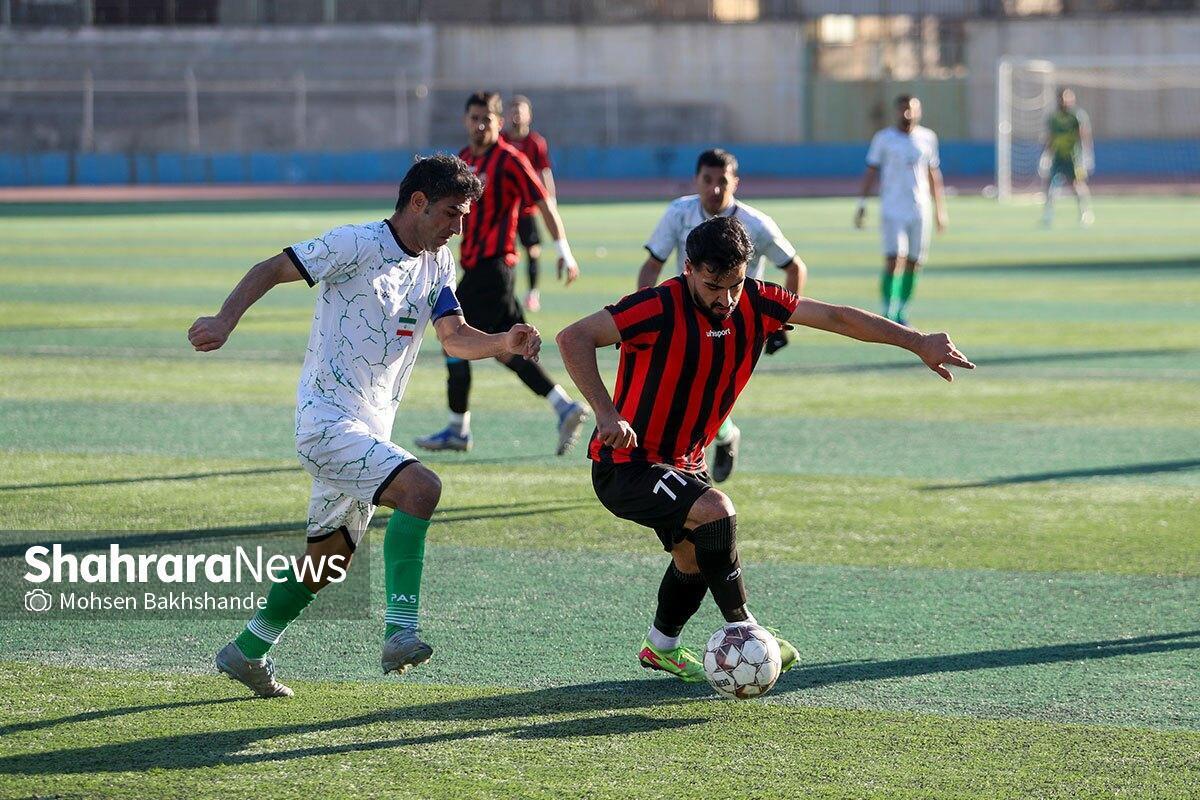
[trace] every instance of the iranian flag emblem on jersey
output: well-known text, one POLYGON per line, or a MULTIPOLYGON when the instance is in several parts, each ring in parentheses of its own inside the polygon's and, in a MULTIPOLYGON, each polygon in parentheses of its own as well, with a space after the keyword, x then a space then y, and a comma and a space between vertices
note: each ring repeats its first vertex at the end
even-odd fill
POLYGON ((417 321, 415 318, 405 317, 401 317, 397 319, 398 327, 395 335, 402 337, 413 337, 417 321))

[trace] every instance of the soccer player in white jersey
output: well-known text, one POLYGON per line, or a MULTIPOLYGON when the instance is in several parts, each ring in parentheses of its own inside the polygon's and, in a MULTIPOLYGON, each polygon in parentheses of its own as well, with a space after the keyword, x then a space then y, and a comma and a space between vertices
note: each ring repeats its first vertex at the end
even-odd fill
POLYGON ((854 224, 860 229, 864 224, 867 199, 878 177, 884 268, 881 283, 883 316, 907 326, 907 307, 914 291, 919 266, 926 260, 933 222, 940 234, 948 224, 936 133, 920 125, 922 111, 920 100, 910 95, 901 95, 896 100, 896 124, 876 133, 870 144, 854 224), (896 274, 902 260, 905 268, 898 282, 896 274))
MULTIPOLYGON (((705 220, 720 216, 737 218, 749 234, 753 248, 747 272, 747 278, 763 280, 766 261, 785 271, 785 287, 800 296, 807 276, 807 267, 771 217, 734 197, 739 182, 737 158, 731 153, 720 148, 703 151, 697 159, 695 178, 696 194, 680 197, 670 204, 645 245, 648 255, 639 272, 637 286, 639 290, 657 284, 663 265, 674 251, 676 255, 676 275, 683 275, 687 235, 705 220)), ((740 443, 740 431, 729 416, 722 424, 716 436, 712 478, 719 483, 727 479, 733 471, 740 443)), ((781 328, 767 340, 765 353, 772 355, 787 344, 786 330, 781 328)))
POLYGON ((445 352, 467 360, 513 354, 536 360, 541 343, 534 327, 518 323, 505 332, 486 334, 466 324, 455 295, 456 269, 447 241, 462 230, 463 219, 482 192, 482 184, 461 159, 441 155, 417 161, 401 182, 395 212, 386 220, 343 226, 288 248, 250 269, 215 316, 197 319, 188 334, 196 351, 220 349, 248 308, 277 284, 302 280, 320 288, 297 396, 296 441, 300 462, 313 478, 307 526, 307 546, 299 578, 293 569, 274 577, 264 606, 216 657, 216 667, 263 697, 291 696, 292 690, 277 681, 267 652, 322 588, 347 567, 378 504, 394 508, 384 539, 386 606, 382 669, 401 673, 430 659, 432 648, 418 637, 417 618, 426 531, 442 490, 439 477, 390 439, 395 415, 413 368, 426 324, 431 323, 445 352))

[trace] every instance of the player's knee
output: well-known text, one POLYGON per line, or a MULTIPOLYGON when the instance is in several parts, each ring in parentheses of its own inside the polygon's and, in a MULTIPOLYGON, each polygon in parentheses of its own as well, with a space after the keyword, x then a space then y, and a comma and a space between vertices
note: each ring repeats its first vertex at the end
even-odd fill
POLYGON ((527 251, 530 258, 536 259, 540 257, 541 253, 541 249, 539 244, 533 244, 529 246, 527 251))
POLYGON ((725 518, 734 517, 736 510, 730 498, 719 490, 711 489, 704 493, 691 509, 688 519, 689 526, 693 528, 725 518))
POLYGON ((419 463, 414 463, 399 473, 382 493, 380 499, 382 504, 411 515, 423 518, 429 518, 440 502, 442 483, 436 473, 419 463))
POLYGON ((342 527, 331 535, 317 541, 309 541, 304 556, 305 563, 300 564, 301 583, 312 592, 317 592, 329 584, 338 573, 330 567, 335 566, 343 571, 348 570, 353 557, 354 545, 346 528, 342 527))

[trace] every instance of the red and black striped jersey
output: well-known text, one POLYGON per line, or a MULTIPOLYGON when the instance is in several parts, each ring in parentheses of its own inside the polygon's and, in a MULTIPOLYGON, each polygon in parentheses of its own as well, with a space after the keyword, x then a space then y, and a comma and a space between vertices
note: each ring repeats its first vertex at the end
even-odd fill
POLYGON ((526 157, 511 145, 501 140, 479 156, 473 155, 468 147, 458 153, 484 183, 484 193, 464 219, 460 262, 464 269, 470 269, 482 261, 493 258, 502 258, 508 266, 517 264, 516 239, 518 220, 521 209, 534 205, 546 197, 546 191, 526 157))
POLYGON ((704 452, 749 380, 768 337, 785 325, 800 301, 798 296, 775 284, 749 279, 731 317, 716 324, 697 307, 683 275, 643 290, 607 307, 621 335, 619 367, 613 401, 618 411, 637 433, 638 447, 616 449, 602 443, 593 432, 588 458, 604 463, 645 462, 666 464, 691 473, 705 468, 704 452))

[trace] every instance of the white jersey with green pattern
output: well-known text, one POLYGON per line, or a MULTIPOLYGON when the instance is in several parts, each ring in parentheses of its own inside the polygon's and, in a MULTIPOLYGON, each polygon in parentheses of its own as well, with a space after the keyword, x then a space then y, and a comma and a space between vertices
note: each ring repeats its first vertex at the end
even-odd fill
POLYGON ((315 430, 340 420, 360 420, 376 435, 387 440, 417 356, 424 330, 433 317, 458 312, 454 297, 456 265, 448 246, 435 252, 407 253, 388 220, 339 227, 321 236, 284 249, 310 286, 321 284, 297 396, 297 433, 315 430))

